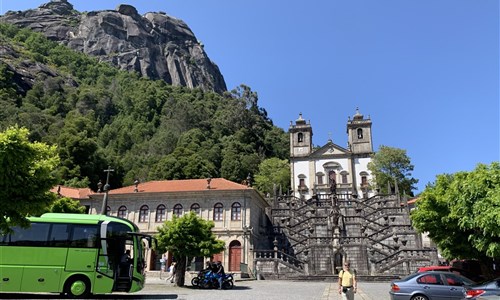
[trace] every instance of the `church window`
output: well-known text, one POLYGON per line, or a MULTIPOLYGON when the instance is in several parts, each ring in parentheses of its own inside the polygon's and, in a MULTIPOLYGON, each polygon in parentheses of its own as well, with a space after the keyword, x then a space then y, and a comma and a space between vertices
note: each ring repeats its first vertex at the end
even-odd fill
POLYGON ((298 141, 299 143, 303 142, 303 133, 299 132, 301 133, 298 133, 297 138, 298 136, 298 141))
POLYGON ((139 212, 139 222, 147 222, 147 218, 149 213, 149 207, 146 205, 142 205, 139 212))
POLYGON ((368 182, 367 177, 366 175, 362 175, 361 178, 361 186, 364 187, 368 186, 368 182))
POLYGON ((317 176, 317 183, 318 185, 322 185, 323 183, 323 175, 322 173, 318 173, 317 176))
POLYGON ((305 179, 304 178, 300 178, 299 181, 299 187, 305 187, 306 186, 305 183, 305 179))
POLYGON ((334 171, 329 171, 329 182, 330 186, 332 184, 336 184, 336 172, 334 171))
POLYGON ((213 220, 216 221, 222 221, 223 217, 223 207, 222 203, 217 203, 214 205, 214 209, 213 220))
POLYGON ((342 172, 341 175, 342 184, 347 184, 348 182, 348 173, 346 172, 342 172))
POLYGON ((177 216, 178 217, 182 216, 183 208, 181 204, 176 204, 173 209, 173 214, 177 216))
POLYGON ((359 128, 358 127, 357 132, 358 139, 363 139, 363 129, 359 128))
POLYGON ((231 213, 231 220, 241 220, 241 204, 237 202, 236 202, 232 204, 231 213))
POLYGON ((164 222, 166 218, 166 209, 165 205, 161 204, 157 206, 156 212, 156 216, 155 221, 158 222, 164 222))

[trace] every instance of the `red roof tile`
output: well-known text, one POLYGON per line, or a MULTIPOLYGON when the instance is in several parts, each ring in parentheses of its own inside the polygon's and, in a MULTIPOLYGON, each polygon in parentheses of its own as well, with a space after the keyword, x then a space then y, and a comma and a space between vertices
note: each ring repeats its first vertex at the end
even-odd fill
MULTIPOLYGON (((207 188, 208 184, 207 179, 190 179, 186 180, 173 180, 151 181, 138 184, 138 193, 148 193, 171 192, 205 191, 209 189, 207 188)), ((227 180, 223 178, 215 178, 210 181, 210 190, 242 190, 251 189, 250 187, 227 180)), ((108 194, 121 194, 134 193, 135 185, 132 185, 124 187, 110 190, 108 194)))
POLYGON ((89 198, 89 195, 95 193, 89 188, 77 188, 67 187, 59 185, 51 189, 50 191, 64 197, 66 197, 74 199, 85 199, 89 198))

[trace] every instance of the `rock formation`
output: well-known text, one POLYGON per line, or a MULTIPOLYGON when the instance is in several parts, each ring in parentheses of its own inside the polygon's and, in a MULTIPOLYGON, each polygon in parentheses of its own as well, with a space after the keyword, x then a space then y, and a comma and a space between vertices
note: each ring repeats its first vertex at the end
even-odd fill
POLYGON ((227 90, 224 79, 217 66, 208 57, 200 43, 185 22, 162 13, 149 12, 141 16, 133 6, 123 4, 112 10, 85 12, 81 13, 73 9, 73 5, 66 0, 52 0, 38 8, 25 11, 10 11, 0 17, 0 22, 5 22, 28 28, 42 33, 52 40, 58 41, 75 50, 99 57, 100 60, 112 63, 121 69, 140 73, 144 77, 163 80, 170 84, 193 88, 198 87, 206 91, 213 91, 221 93, 227 90))

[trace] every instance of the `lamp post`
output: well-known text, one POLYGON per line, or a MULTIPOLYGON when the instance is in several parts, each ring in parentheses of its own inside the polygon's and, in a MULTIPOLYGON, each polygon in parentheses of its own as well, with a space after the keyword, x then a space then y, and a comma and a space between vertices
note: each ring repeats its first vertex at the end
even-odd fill
POLYGON ((106 184, 105 184, 103 189, 104 191, 103 204, 102 202, 101 214, 103 215, 107 215, 107 208, 108 194, 110 187, 109 183, 109 179, 110 173, 114 171, 109 165, 108 168, 108 169, 103 171, 107 173, 106 184))

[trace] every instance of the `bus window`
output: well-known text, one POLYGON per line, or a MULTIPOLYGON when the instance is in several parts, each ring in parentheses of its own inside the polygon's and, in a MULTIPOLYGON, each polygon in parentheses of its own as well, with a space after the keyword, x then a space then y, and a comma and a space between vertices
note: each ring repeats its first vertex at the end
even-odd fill
POLYGON ((50 223, 31 223, 31 226, 27 228, 16 227, 12 228, 14 230, 10 235, 10 240, 9 245, 22 246, 43 246, 47 245, 47 240, 49 232, 50 227, 50 223))
POLYGON ((70 242, 70 247, 87 248, 95 248, 97 245, 96 240, 97 242, 98 227, 95 225, 90 225, 78 224, 73 226, 73 233, 70 242))
POLYGON ((69 228, 68 224, 52 224, 52 227, 49 238, 49 246, 56 247, 68 247, 69 235, 69 228))

